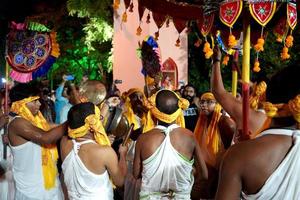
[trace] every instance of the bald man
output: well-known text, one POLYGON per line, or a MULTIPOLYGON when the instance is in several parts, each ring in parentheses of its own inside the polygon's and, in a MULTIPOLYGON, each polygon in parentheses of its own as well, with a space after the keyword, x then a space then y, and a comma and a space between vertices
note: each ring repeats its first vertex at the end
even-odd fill
POLYGON ((166 199, 170 198, 181 199, 190 199, 190 194, 194 180, 192 172, 194 164, 197 164, 196 168, 202 179, 207 179, 207 169, 201 154, 199 146, 195 139, 194 135, 190 130, 180 127, 175 123, 179 118, 183 118, 182 109, 187 108, 189 104, 187 100, 181 98, 175 93, 169 90, 161 90, 150 99, 153 106, 150 110, 152 114, 157 120, 157 126, 148 132, 141 135, 138 139, 136 145, 133 170, 135 178, 142 178, 142 182, 140 194, 140 199, 166 199))

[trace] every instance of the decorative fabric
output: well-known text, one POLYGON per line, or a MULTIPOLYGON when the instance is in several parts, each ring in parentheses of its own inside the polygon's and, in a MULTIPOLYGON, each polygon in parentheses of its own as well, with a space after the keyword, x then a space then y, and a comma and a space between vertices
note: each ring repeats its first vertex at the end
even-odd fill
MULTIPOLYGON (((221 113, 221 107, 220 105, 216 103, 210 122, 208 122, 208 118, 205 114, 201 113, 199 117, 194 131, 196 139, 198 142, 201 148, 202 154, 204 158, 205 162, 216 168, 218 168, 218 164, 220 161, 221 156, 224 151, 224 146, 221 139, 220 132, 218 128, 218 122, 222 114, 221 113)), ((215 98, 212 93, 208 92, 206 93, 205 93, 201 96, 201 100, 215 100, 215 98)))
POLYGON ((297 8, 295 3, 289 2, 287 4, 287 20, 289 25, 292 30, 294 30, 295 27, 297 23, 297 8))
MULTIPOLYGON (((56 162, 58 158, 58 154, 57 150, 56 145, 43 145, 42 148, 42 165, 44 181, 44 187, 48 190, 54 187, 55 187, 55 182, 57 174, 57 171, 56 162)), ((33 125, 45 131, 49 131, 50 127, 48 123, 43 116, 39 110, 38 114, 35 116, 33 115, 26 105, 28 103, 36 100, 40 98, 38 96, 34 96, 32 97, 26 98, 12 103, 11 111, 18 114, 20 116, 31 123, 33 125)))
POLYGON ((279 165, 275 170, 268 178, 260 190, 255 194, 250 194, 248 195, 242 192, 243 199, 250 200, 255 200, 288 199, 297 199, 300 195, 300 189, 299 185, 300 175, 299 167, 300 163, 300 159, 299 155, 300 151, 300 130, 274 129, 270 129, 263 132, 260 136, 266 135, 270 134, 291 136, 293 139, 293 144, 291 148, 285 157, 279 165))
POLYGON ((178 200, 186 200, 190 199, 190 195, 191 191, 194 181, 194 177, 192 173, 194 161, 194 159, 190 160, 183 155, 178 152, 172 145, 170 140, 170 136, 173 130, 180 126, 173 124, 168 127, 160 126, 156 126, 155 128, 159 129, 165 134, 165 138, 160 145, 156 150, 150 157, 143 161, 142 182, 140 194, 140 199, 151 200, 171 199, 178 200))
POLYGON ((241 0, 237 0, 235 1, 225 1, 221 3, 219 13, 220 20, 227 26, 231 28, 234 24, 238 18, 241 13, 243 6, 243 1, 241 0))
POLYGON ((213 13, 209 14, 209 15, 207 14, 203 16, 203 21, 200 27, 199 27, 201 31, 201 34, 205 37, 210 33, 212 26, 214 22, 214 20, 215 14, 213 13))
POLYGON ((300 123, 300 95, 297 95, 294 99, 289 101, 288 104, 288 106, 295 120, 299 123, 300 123))
POLYGON ((167 114, 160 112, 156 106, 156 97, 159 92, 163 90, 161 90, 156 93, 149 98, 150 105, 148 105, 153 116, 159 120, 164 122, 166 123, 170 123, 176 121, 176 124, 180 125, 181 127, 185 127, 185 123, 183 113, 182 111, 188 108, 189 106, 189 101, 183 98, 179 97, 180 96, 176 93, 170 90, 173 94, 175 94, 178 100, 178 107, 179 107, 175 112, 171 114, 167 114))
POLYGON ((85 118, 85 124, 82 126, 78 128, 74 129, 68 128, 68 136, 75 139, 76 138, 82 137, 87 134, 90 130, 92 130, 94 134, 94 137, 96 141, 99 145, 109 146, 111 145, 107 135, 106 134, 105 130, 100 120, 100 111, 98 107, 96 106, 93 108, 95 109, 95 113, 90 115, 85 118))
POLYGON ((13 69, 10 75, 13 79, 19 82, 28 82, 38 77, 45 75, 53 64, 58 56, 60 55, 58 42, 57 44, 56 39, 56 32, 48 33, 51 31, 43 25, 35 22, 22 23, 18 24, 14 22, 12 22, 10 31, 7 36, 7 52, 6 59, 9 64, 13 69))
POLYGON ((270 2, 260 1, 262 2, 257 2, 249 3, 249 9, 252 16, 261 26, 265 26, 272 18, 276 10, 276 2, 274 2, 268 1, 270 2))

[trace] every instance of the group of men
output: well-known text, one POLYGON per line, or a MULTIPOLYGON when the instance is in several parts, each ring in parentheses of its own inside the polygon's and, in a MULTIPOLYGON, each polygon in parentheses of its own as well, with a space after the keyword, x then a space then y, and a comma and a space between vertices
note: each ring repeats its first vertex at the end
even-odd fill
POLYGON ((265 113, 251 109, 249 115, 249 132, 250 138, 235 139, 236 144, 232 145, 233 138, 239 135, 237 130, 242 128, 242 102, 234 97, 224 89, 220 68, 221 52, 217 46, 214 51, 211 80, 212 92, 203 93, 197 102, 195 95, 195 89, 188 84, 182 97, 173 91, 166 89, 160 90, 147 99, 140 89, 131 89, 123 96, 124 104, 124 115, 134 127, 129 141, 119 146, 118 152, 114 151, 103 125, 110 107, 115 105, 115 101, 111 100, 101 104, 90 90, 99 87, 98 83, 89 82, 84 93, 79 92, 77 102, 69 110, 66 122, 60 125, 49 124, 39 110, 40 106, 38 89, 29 84, 18 84, 10 90, 11 111, 8 126, 9 145, 13 155, 13 176, 15 184, 15 199, 64 199, 62 185, 66 186, 68 199, 114 199, 113 186, 122 187, 125 182, 124 199, 194 199, 205 198, 228 199, 297 199, 300 195, 300 190, 297 186, 300 174, 299 166, 299 143, 300 103, 299 88, 291 88, 294 92, 279 99, 272 98, 272 91, 267 99, 274 103, 286 103, 285 106, 277 106, 278 112, 284 109, 284 116, 277 115, 271 119, 265 113), (61 158, 63 179, 59 179, 56 163, 59 154, 61 158), (59 153, 55 144, 60 140, 61 148, 59 153))

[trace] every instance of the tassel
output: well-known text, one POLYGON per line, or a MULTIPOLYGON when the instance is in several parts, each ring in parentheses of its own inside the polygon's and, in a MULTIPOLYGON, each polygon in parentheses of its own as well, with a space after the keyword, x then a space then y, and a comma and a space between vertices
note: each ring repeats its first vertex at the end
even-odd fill
POLYGON ((205 54, 205 58, 208 59, 213 55, 213 51, 210 47, 210 45, 206 40, 206 43, 204 45, 203 51, 205 54))
POLYGON ((141 35, 142 30, 143 29, 139 26, 136 31, 136 35, 139 36, 141 35))
POLYGON ((127 15, 126 11, 125 11, 122 16, 122 22, 126 23, 127 21, 127 15))
POLYGON ((115 0, 113 6, 114 10, 120 9, 119 8, 120 4, 120 0, 115 0))
POLYGON ((226 54, 224 58, 223 59, 222 64, 226 66, 228 65, 229 58, 230 57, 226 54))
POLYGON ((132 2, 129 7, 129 12, 133 12, 133 8, 134 8, 133 2, 132 2))
POLYGON ((293 41, 294 39, 292 35, 288 35, 285 41, 285 44, 287 48, 289 48, 293 46, 293 41))
POLYGON ((170 20, 171 19, 167 18, 166 25, 167 29, 169 26, 170 20))
POLYGON ((253 70, 254 72, 258 72, 262 69, 258 66, 260 66, 260 64, 258 60, 259 59, 256 59, 254 65, 253 70))
POLYGON ((228 40, 228 44, 229 48, 232 48, 237 45, 237 41, 234 35, 232 34, 230 34, 228 40))
POLYGON ((180 47, 180 37, 178 37, 177 41, 176 39, 176 44, 175 45, 176 47, 180 47))
POLYGON ((155 40, 157 41, 159 37, 159 29, 156 33, 155 31, 155 40))
POLYGON ((264 45, 265 41, 262 37, 257 40, 257 44, 254 45, 254 50, 255 48, 256 52, 259 52, 264 51, 264 45))
POLYGON ((277 37, 276 41, 280 43, 282 43, 282 41, 283 41, 281 37, 277 37))
POLYGON ((147 24, 151 23, 150 22, 150 13, 148 13, 146 21, 147 24))
POLYGON ((285 46, 282 51, 281 55, 281 59, 284 60, 286 60, 290 58, 290 55, 288 53, 288 48, 285 46))
POLYGON ((200 47, 201 43, 202 45, 202 41, 199 37, 196 42, 194 44, 195 47, 200 47))

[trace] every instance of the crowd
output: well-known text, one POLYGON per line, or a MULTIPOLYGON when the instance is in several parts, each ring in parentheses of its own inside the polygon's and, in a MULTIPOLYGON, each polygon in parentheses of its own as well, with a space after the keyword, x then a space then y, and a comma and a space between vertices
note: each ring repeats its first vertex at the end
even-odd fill
POLYGON ((199 95, 193 85, 188 84, 177 90, 172 87, 163 89, 156 83, 145 91, 140 88, 132 88, 121 94, 115 86, 109 87, 98 81, 84 80, 77 86, 65 76, 62 77, 62 82, 54 92, 35 83, 16 84, 9 90, 9 116, 3 114, 3 95, 0 122, 2 139, 0 147, 0 199, 6 200, 15 199, 19 200, 92 199, 110 200, 117 199, 133 200, 138 199, 177 199, 181 200, 218 199, 300 199, 300 189, 298 185, 300 178, 299 164, 300 112, 300 84, 285 77, 287 72, 297 74, 298 66, 294 65, 276 75, 270 82, 271 87, 267 88, 264 81, 253 86, 250 100, 249 123, 249 133, 242 133, 243 119, 242 101, 224 89, 220 68, 221 52, 217 46, 214 50, 211 79, 211 90, 199 95), (125 118, 125 131, 120 129, 118 117, 125 118), (289 90, 282 90, 276 85, 284 85, 286 80, 289 90), (130 138, 125 139, 128 130, 130 138), (3 150, 8 145, 7 151, 3 150), (115 134, 122 132, 126 134, 115 134))

